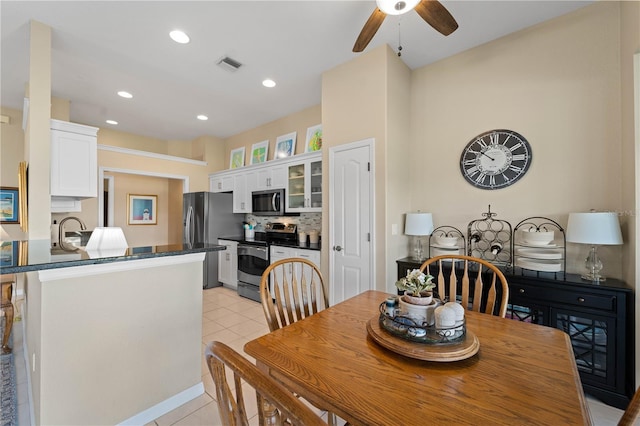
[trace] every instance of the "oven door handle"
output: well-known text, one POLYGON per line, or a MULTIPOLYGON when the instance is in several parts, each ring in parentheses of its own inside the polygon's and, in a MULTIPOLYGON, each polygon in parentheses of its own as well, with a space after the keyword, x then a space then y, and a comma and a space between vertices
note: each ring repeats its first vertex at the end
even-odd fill
POLYGON ((264 247, 248 245, 239 245, 237 250, 238 256, 243 255, 252 256, 257 257, 264 260, 268 260, 268 253, 266 248, 264 247))

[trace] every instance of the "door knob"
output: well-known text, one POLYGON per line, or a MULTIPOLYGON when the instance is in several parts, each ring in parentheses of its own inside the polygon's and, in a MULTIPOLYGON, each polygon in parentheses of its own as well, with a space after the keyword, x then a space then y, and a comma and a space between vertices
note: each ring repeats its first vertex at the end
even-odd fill
POLYGON ((338 252, 342 250, 342 247, 338 245, 336 246, 334 246, 333 249, 334 251, 338 251, 338 252))

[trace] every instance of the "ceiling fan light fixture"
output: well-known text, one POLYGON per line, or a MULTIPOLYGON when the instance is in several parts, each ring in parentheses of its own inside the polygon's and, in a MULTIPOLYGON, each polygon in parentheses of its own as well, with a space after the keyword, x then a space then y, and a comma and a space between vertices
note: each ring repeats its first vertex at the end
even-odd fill
POLYGON ((415 8, 421 0, 376 0, 377 6, 381 11, 388 15, 398 15, 403 14, 415 8))

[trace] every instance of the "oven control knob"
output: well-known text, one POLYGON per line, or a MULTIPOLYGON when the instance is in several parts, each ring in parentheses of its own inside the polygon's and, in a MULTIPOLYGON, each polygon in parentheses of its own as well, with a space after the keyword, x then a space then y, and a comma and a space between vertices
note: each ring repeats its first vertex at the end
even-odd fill
POLYGON ((342 250, 342 247, 338 245, 339 246, 334 246, 333 249, 334 251, 338 251, 338 252, 342 250))

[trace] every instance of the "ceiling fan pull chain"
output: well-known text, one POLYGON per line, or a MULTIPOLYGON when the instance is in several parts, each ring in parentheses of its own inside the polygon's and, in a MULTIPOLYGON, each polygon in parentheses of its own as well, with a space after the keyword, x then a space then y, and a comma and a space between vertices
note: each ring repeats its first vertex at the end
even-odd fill
POLYGON ((402 46, 401 45, 401 39, 400 26, 401 22, 399 20, 398 25, 398 51, 397 53, 398 57, 401 57, 402 46))

